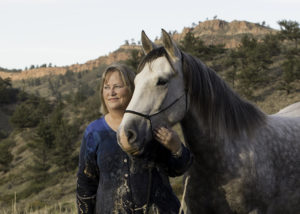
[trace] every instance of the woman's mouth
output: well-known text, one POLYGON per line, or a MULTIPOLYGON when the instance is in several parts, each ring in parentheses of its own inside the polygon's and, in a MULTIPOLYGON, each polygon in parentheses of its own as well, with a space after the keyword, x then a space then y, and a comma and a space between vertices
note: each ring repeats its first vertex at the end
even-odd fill
POLYGON ((107 100, 113 102, 118 100, 120 98, 111 98, 107 100))

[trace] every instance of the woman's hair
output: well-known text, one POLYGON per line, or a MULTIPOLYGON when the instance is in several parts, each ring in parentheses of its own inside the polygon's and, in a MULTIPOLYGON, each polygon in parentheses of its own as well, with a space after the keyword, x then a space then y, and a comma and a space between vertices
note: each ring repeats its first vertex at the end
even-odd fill
POLYGON ((131 94, 133 93, 134 89, 134 79, 136 74, 130 69, 126 66, 122 64, 117 63, 113 63, 106 68, 102 75, 100 85, 100 98, 101 104, 100 109, 100 113, 103 114, 103 115, 108 113, 108 111, 104 101, 103 94, 103 89, 106 78, 109 73, 116 72, 116 71, 119 72, 120 75, 123 82, 125 86, 128 86, 129 92, 131 94))

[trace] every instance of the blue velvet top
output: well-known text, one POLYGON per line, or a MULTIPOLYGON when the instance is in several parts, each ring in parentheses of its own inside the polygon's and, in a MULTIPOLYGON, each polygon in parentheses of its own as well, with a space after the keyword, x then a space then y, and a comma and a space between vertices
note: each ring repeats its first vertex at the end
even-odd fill
POLYGON ((188 149, 182 145, 183 149, 182 156, 178 158, 173 157, 170 151, 156 141, 151 142, 152 146, 148 156, 136 158, 127 155, 118 145, 115 131, 110 128, 103 117, 89 124, 85 131, 80 150, 77 186, 77 197, 78 213, 95 213, 100 214, 123 213, 143 213, 149 199, 148 205, 153 210, 159 211, 159 213, 178 213, 180 204, 169 183, 168 176, 178 176, 183 174, 187 169, 191 163, 191 155, 188 149))

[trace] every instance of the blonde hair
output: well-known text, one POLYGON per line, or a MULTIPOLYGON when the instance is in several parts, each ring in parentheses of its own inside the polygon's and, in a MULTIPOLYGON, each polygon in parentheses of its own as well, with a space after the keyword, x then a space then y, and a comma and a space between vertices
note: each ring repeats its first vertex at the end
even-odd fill
POLYGON ((118 63, 113 63, 106 68, 102 75, 100 85, 100 99, 101 103, 100 108, 100 113, 103 115, 107 114, 108 112, 107 108, 104 101, 103 94, 103 89, 106 78, 109 73, 116 72, 116 71, 119 72, 119 73, 124 84, 124 85, 128 87, 130 95, 131 93, 131 96, 134 90, 134 79, 136 74, 130 69, 126 66, 122 64, 118 63))

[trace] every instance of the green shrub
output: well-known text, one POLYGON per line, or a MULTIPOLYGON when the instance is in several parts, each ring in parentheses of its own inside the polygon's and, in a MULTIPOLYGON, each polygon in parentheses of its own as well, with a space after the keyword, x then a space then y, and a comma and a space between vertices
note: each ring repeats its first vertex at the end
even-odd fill
POLYGON ((8 78, 6 79, 2 79, 0 76, 0 104, 9 104, 15 102, 16 102, 17 99, 18 89, 12 88, 11 81, 12 80, 8 78))
POLYGON ((33 127, 37 126, 41 119, 45 118, 51 111, 52 107, 49 102, 42 98, 34 97, 36 96, 31 96, 31 97, 16 107, 15 111, 11 117, 10 120, 13 125, 18 128, 26 128, 33 127))
POLYGON ((11 154, 10 149, 15 144, 14 141, 13 141, 9 139, 5 139, 5 140, 0 141, 0 171, 8 172, 7 171, 9 170, 10 164, 11 163, 13 159, 13 155, 11 154))
POLYGON ((2 130, 0 130, 0 140, 6 138, 8 135, 6 131, 2 130))

